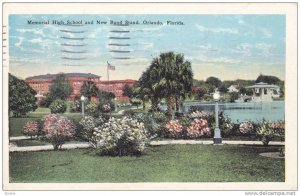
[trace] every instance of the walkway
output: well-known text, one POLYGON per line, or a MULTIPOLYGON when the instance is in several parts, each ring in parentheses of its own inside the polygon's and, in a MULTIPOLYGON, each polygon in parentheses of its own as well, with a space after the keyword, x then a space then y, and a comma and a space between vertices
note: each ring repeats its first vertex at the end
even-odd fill
MULTIPOLYGON (((153 146, 165 145, 182 144, 195 144, 212 145, 214 141, 205 140, 207 141, 195 140, 164 140, 160 141, 151 141, 149 144, 153 146)), ((11 143, 9 149, 10 152, 15 152, 36 151, 44 151, 53 150, 53 146, 51 145, 37 146, 28 146, 20 147, 16 146, 11 143)), ((258 141, 225 141, 227 140, 223 141, 223 144, 232 145, 262 145, 262 142, 258 141)), ((89 148, 90 144, 86 142, 81 142, 83 143, 70 144, 66 144, 62 145, 62 149, 68 149, 85 148, 89 148)), ((274 142, 270 141, 269 145, 284 145, 284 142, 274 142)))

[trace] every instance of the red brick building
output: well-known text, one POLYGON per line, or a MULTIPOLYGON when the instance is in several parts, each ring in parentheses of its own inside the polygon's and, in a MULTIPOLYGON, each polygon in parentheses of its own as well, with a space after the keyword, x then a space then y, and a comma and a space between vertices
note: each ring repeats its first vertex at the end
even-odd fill
POLYGON ((127 79, 125 80, 119 80, 105 81, 101 81, 97 86, 101 91, 110 92, 114 93, 115 96, 118 101, 122 101, 127 102, 129 101, 129 98, 127 96, 123 96, 123 91, 124 87, 126 84, 131 87, 138 82, 135 80, 127 79))
MULTIPOLYGON (((81 96, 80 91, 81 88, 85 81, 93 81, 101 91, 111 92, 114 93, 118 101, 129 101, 128 97, 122 95, 124 87, 127 83, 129 86, 133 86, 137 81, 133 80, 122 80, 104 81, 100 81, 100 76, 94 74, 88 73, 65 73, 65 77, 70 83, 73 87, 73 91, 69 98, 71 100, 72 100, 77 96, 81 96)), ((25 79, 26 84, 27 83, 37 92, 38 96, 45 96, 49 91, 49 89, 52 83, 55 79, 57 75, 58 74, 47 74, 45 75, 41 75, 29 77, 25 79)))

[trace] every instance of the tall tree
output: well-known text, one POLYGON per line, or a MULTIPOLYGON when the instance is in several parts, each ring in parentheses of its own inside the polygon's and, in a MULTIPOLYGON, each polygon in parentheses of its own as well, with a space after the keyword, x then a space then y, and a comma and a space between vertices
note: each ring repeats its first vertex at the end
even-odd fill
POLYGON ((35 94, 36 96, 36 92, 24 81, 19 79, 11 74, 9 74, 9 110, 12 114, 12 115, 16 117, 23 116, 29 111, 33 111, 37 108, 35 94))
POLYGON ((80 93, 89 99, 87 100, 91 100, 91 97, 97 96, 99 91, 98 87, 96 85, 93 81, 85 81, 81 88, 80 92, 82 92, 80 93))
POLYGON ((131 87, 127 84, 125 84, 123 91, 123 96, 128 96, 126 97, 132 98, 133 96, 133 88, 131 87))
POLYGON ((264 75, 260 74, 262 75, 259 75, 255 82, 257 83, 262 82, 270 84, 281 84, 281 80, 275 76, 264 75))
POLYGON ((211 84, 212 85, 216 87, 214 88, 217 88, 221 86, 222 84, 222 82, 219 78, 211 76, 212 77, 209 77, 207 78, 205 83, 207 84, 211 84))
POLYGON ((154 81, 153 85, 153 89, 162 92, 167 99, 168 112, 168 116, 171 117, 174 112, 177 97, 181 97, 184 99, 187 93, 191 92, 193 83, 193 74, 190 61, 184 61, 184 56, 181 54, 176 54, 173 52, 168 52, 166 53, 161 53, 159 57, 153 59, 150 68, 151 75, 155 74, 159 76, 159 80, 154 81))
POLYGON ((53 100, 56 99, 66 100, 68 96, 72 93, 73 89, 72 85, 70 84, 68 80, 66 80, 65 76, 63 73, 59 73, 56 77, 51 86, 50 87, 50 95, 52 96, 53 100))

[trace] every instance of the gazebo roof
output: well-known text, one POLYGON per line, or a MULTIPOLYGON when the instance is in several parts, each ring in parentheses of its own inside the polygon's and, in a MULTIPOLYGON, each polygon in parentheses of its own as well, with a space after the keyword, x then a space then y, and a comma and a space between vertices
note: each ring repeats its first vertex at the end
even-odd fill
POLYGON ((268 83, 259 82, 261 83, 257 83, 251 86, 245 87, 248 88, 279 88, 279 86, 271 84, 266 84, 268 83))

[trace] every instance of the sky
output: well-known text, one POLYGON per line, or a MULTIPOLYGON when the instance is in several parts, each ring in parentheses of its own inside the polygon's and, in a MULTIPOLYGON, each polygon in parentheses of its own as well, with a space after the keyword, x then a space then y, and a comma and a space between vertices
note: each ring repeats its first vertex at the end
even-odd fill
POLYGON ((285 15, 87 15, 43 15, 9 15, 9 72, 21 78, 42 74, 63 72, 68 73, 74 72, 91 73, 101 76, 101 80, 107 80, 107 61, 117 69, 109 71, 109 80, 124 79, 138 79, 143 71, 150 65, 152 59, 161 53, 172 51, 183 54, 186 60, 191 62, 195 80, 204 80, 211 75, 224 80, 247 79, 255 80, 259 74, 278 76, 281 80, 285 80, 285 42, 286 38, 285 29, 285 15), (112 25, 111 22, 125 24, 126 20, 131 22, 128 26, 112 25), (47 23, 45 24, 28 24, 28 21, 47 23), (75 22, 82 22, 82 25, 71 25, 75 22), (124 46, 116 46, 110 44, 120 44, 124 46), (61 22, 65 24, 57 24, 61 22), (166 22, 171 21, 175 23, 166 22))

